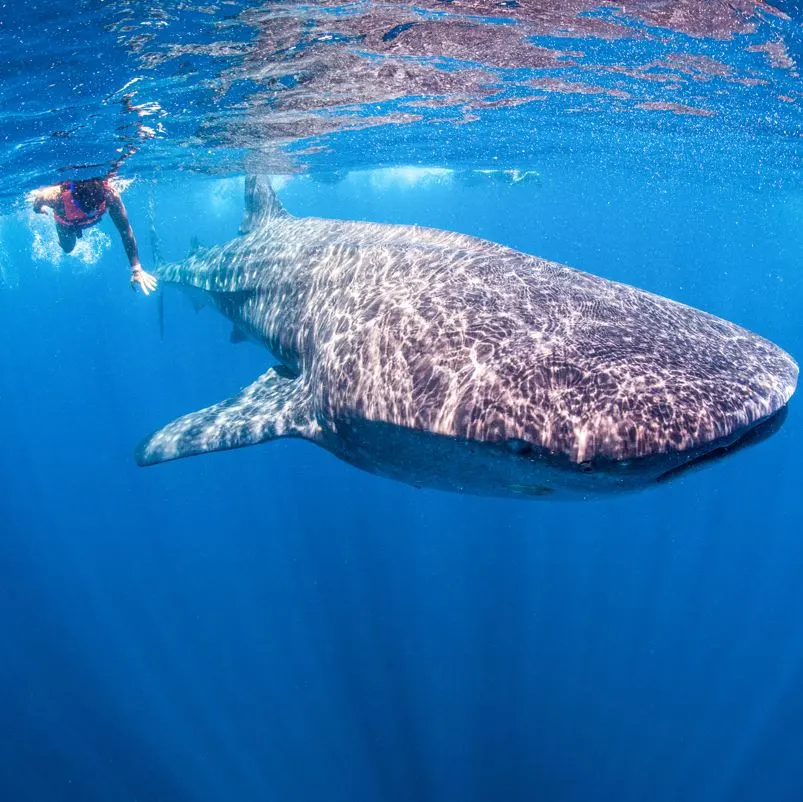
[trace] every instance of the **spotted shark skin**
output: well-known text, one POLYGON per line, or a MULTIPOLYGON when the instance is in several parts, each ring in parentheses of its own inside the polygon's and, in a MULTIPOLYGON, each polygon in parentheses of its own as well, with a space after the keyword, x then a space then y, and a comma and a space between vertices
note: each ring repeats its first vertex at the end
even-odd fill
POLYGON ((242 335, 266 347, 280 363, 234 398, 178 419, 142 442, 136 458, 143 465, 290 436, 311 440, 358 467, 416 485, 501 496, 543 497, 564 491, 588 494, 636 489, 714 453, 721 455, 778 428, 797 384, 798 368, 793 359, 776 345, 736 325, 671 300, 466 235, 419 227, 293 217, 280 206, 266 181, 250 177, 246 187, 246 215, 238 238, 157 270, 161 282, 201 289, 242 335))

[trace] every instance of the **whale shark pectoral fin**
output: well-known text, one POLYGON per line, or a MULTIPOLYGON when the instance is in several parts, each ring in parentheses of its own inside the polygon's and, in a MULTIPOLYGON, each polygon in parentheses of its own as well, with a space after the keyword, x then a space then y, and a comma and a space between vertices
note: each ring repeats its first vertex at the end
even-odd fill
POLYGON ((296 437, 313 438, 319 428, 311 411, 311 400, 306 386, 301 378, 294 378, 282 367, 270 369, 256 381, 231 398, 214 405, 178 418, 144 440, 136 450, 136 461, 142 467, 185 457, 254 445, 282 437, 296 437))

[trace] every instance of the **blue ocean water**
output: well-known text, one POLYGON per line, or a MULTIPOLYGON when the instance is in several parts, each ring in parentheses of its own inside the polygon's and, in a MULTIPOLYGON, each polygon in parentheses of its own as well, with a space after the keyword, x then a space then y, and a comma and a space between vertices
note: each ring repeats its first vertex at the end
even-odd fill
MULTIPOLYGON (((243 173, 253 164, 275 173, 280 198, 293 214, 422 224, 476 235, 703 308, 766 336, 800 359, 803 239, 795 8, 743 18, 758 30, 701 30, 699 20, 672 34, 675 49, 738 65, 761 85, 727 85, 679 71, 681 97, 639 101, 716 107, 711 117, 646 109, 622 128, 623 98, 586 92, 507 107, 455 124, 451 105, 436 119, 331 127, 342 111, 329 84, 298 101, 293 114, 330 103, 328 128, 292 136, 263 127, 292 114, 257 85, 252 44, 279 37, 289 19, 310 35, 309 6, 293 4, 80 3, 3 9, 3 30, 15 43, 3 83, 4 215, 0 220, 0 647, 0 800, 60 800, 310 800, 652 800, 656 802, 799 802, 803 797, 803 542, 799 536, 803 430, 796 397, 782 431, 766 442, 667 485, 619 498, 556 503, 518 502, 419 490, 357 471, 310 444, 288 440, 141 470, 132 453, 141 437, 175 416, 229 396, 266 369, 272 358, 253 344, 230 345, 228 321, 166 292, 162 337, 155 300, 131 293, 123 250, 108 218, 88 233, 76 256, 61 255, 49 220, 28 211, 26 192, 124 155, 125 199, 146 269, 153 264, 152 238, 166 260, 183 259, 193 235, 209 246, 234 237, 242 212, 243 173), (760 62, 762 51, 739 50, 740 35, 770 42, 783 35, 791 67, 760 62), (216 106, 209 98, 226 79, 235 86, 216 106), (121 88, 136 78, 139 95, 123 104, 121 88), (86 44, 111 54, 102 70, 86 44)), ((539 35, 544 45, 630 63, 670 36, 655 19, 627 24, 662 37, 613 40, 589 30, 583 43, 539 35)), ((322 68, 318 62, 277 78, 287 93, 322 68)), ((353 21, 353 8, 321 3, 315 13, 353 21)), ((506 92, 516 97, 523 67, 505 64, 506 92)), ((360 83, 365 105, 401 103, 360 83)), ((469 73, 463 49, 442 72, 469 73)), ((388 44, 415 29, 393 18, 388 44)), ((550 80, 580 80, 553 65, 550 80)), ((644 15, 669 4, 646 3, 644 15)))

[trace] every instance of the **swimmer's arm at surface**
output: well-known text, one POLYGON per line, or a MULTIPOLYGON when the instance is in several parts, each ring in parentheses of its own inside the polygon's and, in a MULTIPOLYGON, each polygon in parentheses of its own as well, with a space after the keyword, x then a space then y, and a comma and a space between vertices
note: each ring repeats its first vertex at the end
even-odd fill
POLYGON ((138 251, 133 231, 129 221, 125 206, 118 192, 112 187, 107 187, 106 200, 110 216, 120 234, 131 268, 131 285, 134 290, 138 286, 146 296, 156 289, 157 283, 155 278, 143 270, 139 262, 138 251))
POLYGON ((106 194, 106 200, 110 217, 118 230, 132 270, 140 267, 137 245, 132 228, 130 224, 125 206, 118 192, 114 188, 108 187, 106 194))
POLYGON ((33 210, 37 213, 43 213, 43 207, 47 206, 53 209, 60 198, 61 188, 58 184, 54 186, 46 187, 39 190, 35 193, 33 201, 33 210))

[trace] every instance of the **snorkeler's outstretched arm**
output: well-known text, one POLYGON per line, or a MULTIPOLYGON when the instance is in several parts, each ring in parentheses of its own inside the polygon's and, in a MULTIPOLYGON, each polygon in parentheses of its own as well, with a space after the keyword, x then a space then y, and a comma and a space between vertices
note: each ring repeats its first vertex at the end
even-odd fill
POLYGON ((132 270, 139 266, 138 250, 134 234, 128 218, 127 211, 119 194, 116 190, 110 187, 106 193, 106 200, 109 213, 111 218, 119 232, 122 242, 131 266, 132 270))
POLYGON ((129 260, 131 268, 131 285, 135 290, 138 285, 146 296, 156 288, 157 284, 156 278, 144 271, 140 265, 137 246, 133 231, 128 218, 127 211, 120 195, 114 187, 107 187, 106 200, 110 216, 120 234, 122 242, 129 260))

